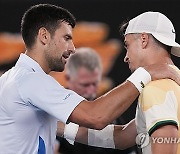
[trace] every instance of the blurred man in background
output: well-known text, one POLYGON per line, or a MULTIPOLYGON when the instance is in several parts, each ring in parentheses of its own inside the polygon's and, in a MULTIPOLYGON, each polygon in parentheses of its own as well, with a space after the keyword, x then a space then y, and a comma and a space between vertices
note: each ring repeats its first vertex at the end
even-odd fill
POLYGON ((96 98, 98 90, 98 87, 102 77, 102 65, 101 60, 98 54, 91 48, 90 48, 83 47, 76 50, 78 52, 71 56, 70 56, 69 60, 67 64, 66 78, 67 80, 68 88, 74 91, 88 100, 93 100, 96 98))
MULTIPOLYGON (((102 81, 102 63, 100 57, 96 52, 94 49, 87 47, 83 47, 76 49, 76 53, 70 56, 70 57, 66 66, 66 76, 67 84, 68 88, 76 92, 88 100, 94 100, 97 96, 100 82, 102 81)), ((91 153, 95 154, 106 153, 110 153, 115 152, 120 150, 114 150, 108 149, 89 146, 75 142, 73 146, 65 140, 65 139, 61 137, 57 137, 57 139, 60 143, 59 148, 60 146, 59 151, 64 154, 70 153, 74 154, 77 153, 91 153)))

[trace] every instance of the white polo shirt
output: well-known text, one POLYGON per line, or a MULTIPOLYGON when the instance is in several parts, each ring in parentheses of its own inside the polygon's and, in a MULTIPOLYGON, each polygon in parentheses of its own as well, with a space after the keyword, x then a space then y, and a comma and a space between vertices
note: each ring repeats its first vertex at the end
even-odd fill
POLYGON ((55 137, 56 136, 57 120, 59 120, 66 123, 68 118, 74 109, 84 98, 80 96, 74 92, 63 87, 54 79, 50 76, 45 73, 37 62, 32 59, 25 54, 21 54, 15 66, 0 77, 0 154, 51 154, 53 153, 55 137))
MULTIPOLYGON (((168 79, 161 79, 163 80, 159 80, 153 81, 146 85, 139 97, 138 102, 136 113, 136 125, 138 134, 142 133, 147 135, 145 136, 144 135, 141 141, 147 141, 147 146, 145 143, 142 149, 142 153, 145 154, 150 154, 152 153, 151 148, 151 144, 149 136, 155 131, 161 127, 167 125, 173 125, 178 127, 176 128, 179 128, 180 116, 180 86, 172 80, 168 79)), ((176 71, 180 74, 180 70, 176 67, 171 65, 176 71)), ((180 144, 178 144, 178 147, 177 154, 180 154, 180 144)), ((178 134, 180 137, 180 129, 178 129, 178 134)))

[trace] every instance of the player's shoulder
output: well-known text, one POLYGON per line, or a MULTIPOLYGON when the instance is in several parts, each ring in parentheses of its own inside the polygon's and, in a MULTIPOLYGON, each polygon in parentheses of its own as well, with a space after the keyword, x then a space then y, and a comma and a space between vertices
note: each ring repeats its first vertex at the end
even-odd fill
POLYGON ((148 109, 155 105, 159 105, 164 103, 168 97, 173 95, 173 97, 179 93, 180 92, 180 88, 173 80, 169 79, 160 79, 162 80, 158 80, 150 82, 143 90, 139 97, 139 102, 141 106, 144 110, 148 109))
MULTIPOLYGON (((162 80, 158 80, 152 81, 144 88, 143 93, 147 93, 151 92, 152 94, 156 94, 157 91, 162 91, 166 92, 170 90, 172 90, 179 89, 179 85, 174 81, 170 79, 160 79, 162 80)), ((179 73, 180 75, 180 71, 179 68, 174 65, 169 65, 169 66, 179 73)))
MULTIPOLYGON (((174 81, 170 79, 163 79, 159 80, 151 81, 144 89, 142 93, 144 94, 142 95, 148 95, 149 93, 153 96, 155 96, 162 92, 167 93, 169 91, 174 91, 175 93, 178 92, 179 94, 180 90, 180 86, 174 81)), ((174 65, 168 65, 171 67, 175 70, 180 74, 180 72, 179 68, 174 65)))
POLYGON ((156 93, 156 91, 160 91, 158 90, 166 92, 170 90, 172 90, 177 86, 178 86, 176 82, 170 79, 161 79, 159 80, 151 81, 150 83, 146 85, 142 92, 143 93, 145 94, 150 92, 152 93, 156 93))

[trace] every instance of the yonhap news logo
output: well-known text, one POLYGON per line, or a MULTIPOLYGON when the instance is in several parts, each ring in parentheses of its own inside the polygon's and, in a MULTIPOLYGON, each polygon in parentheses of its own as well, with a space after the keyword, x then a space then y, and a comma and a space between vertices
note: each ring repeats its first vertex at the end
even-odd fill
POLYGON ((149 144, 150 140, 149 134, 147 133, 141 133, 137 135, 136 138, 136 143, 139 148, 143 148, 147 146, 149 144))
POLYGON ((165 136, 161 137, 150 137, 148 133, 141 133, 137 135, 136 138, 136 143, 139 148, 143 148, 147 146, 148 146, 148 145, 151 141, 151 144, 179 144, 180 142, 180 138, 174 137, 163 137, 165 136))

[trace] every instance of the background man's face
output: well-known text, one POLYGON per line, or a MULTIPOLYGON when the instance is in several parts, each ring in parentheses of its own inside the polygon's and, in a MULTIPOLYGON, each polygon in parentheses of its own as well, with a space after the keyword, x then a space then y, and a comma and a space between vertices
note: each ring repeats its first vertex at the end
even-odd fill
POLYGON ((69 77, 68 84, 69 87, 68 88, 74 91, 88 100, 92 100, 96 98, 98 87, 99 83, 101 79, 101 72, 98 68, 93 71, 91 71, 83 67, 81 67, 74 76, 69 77))

